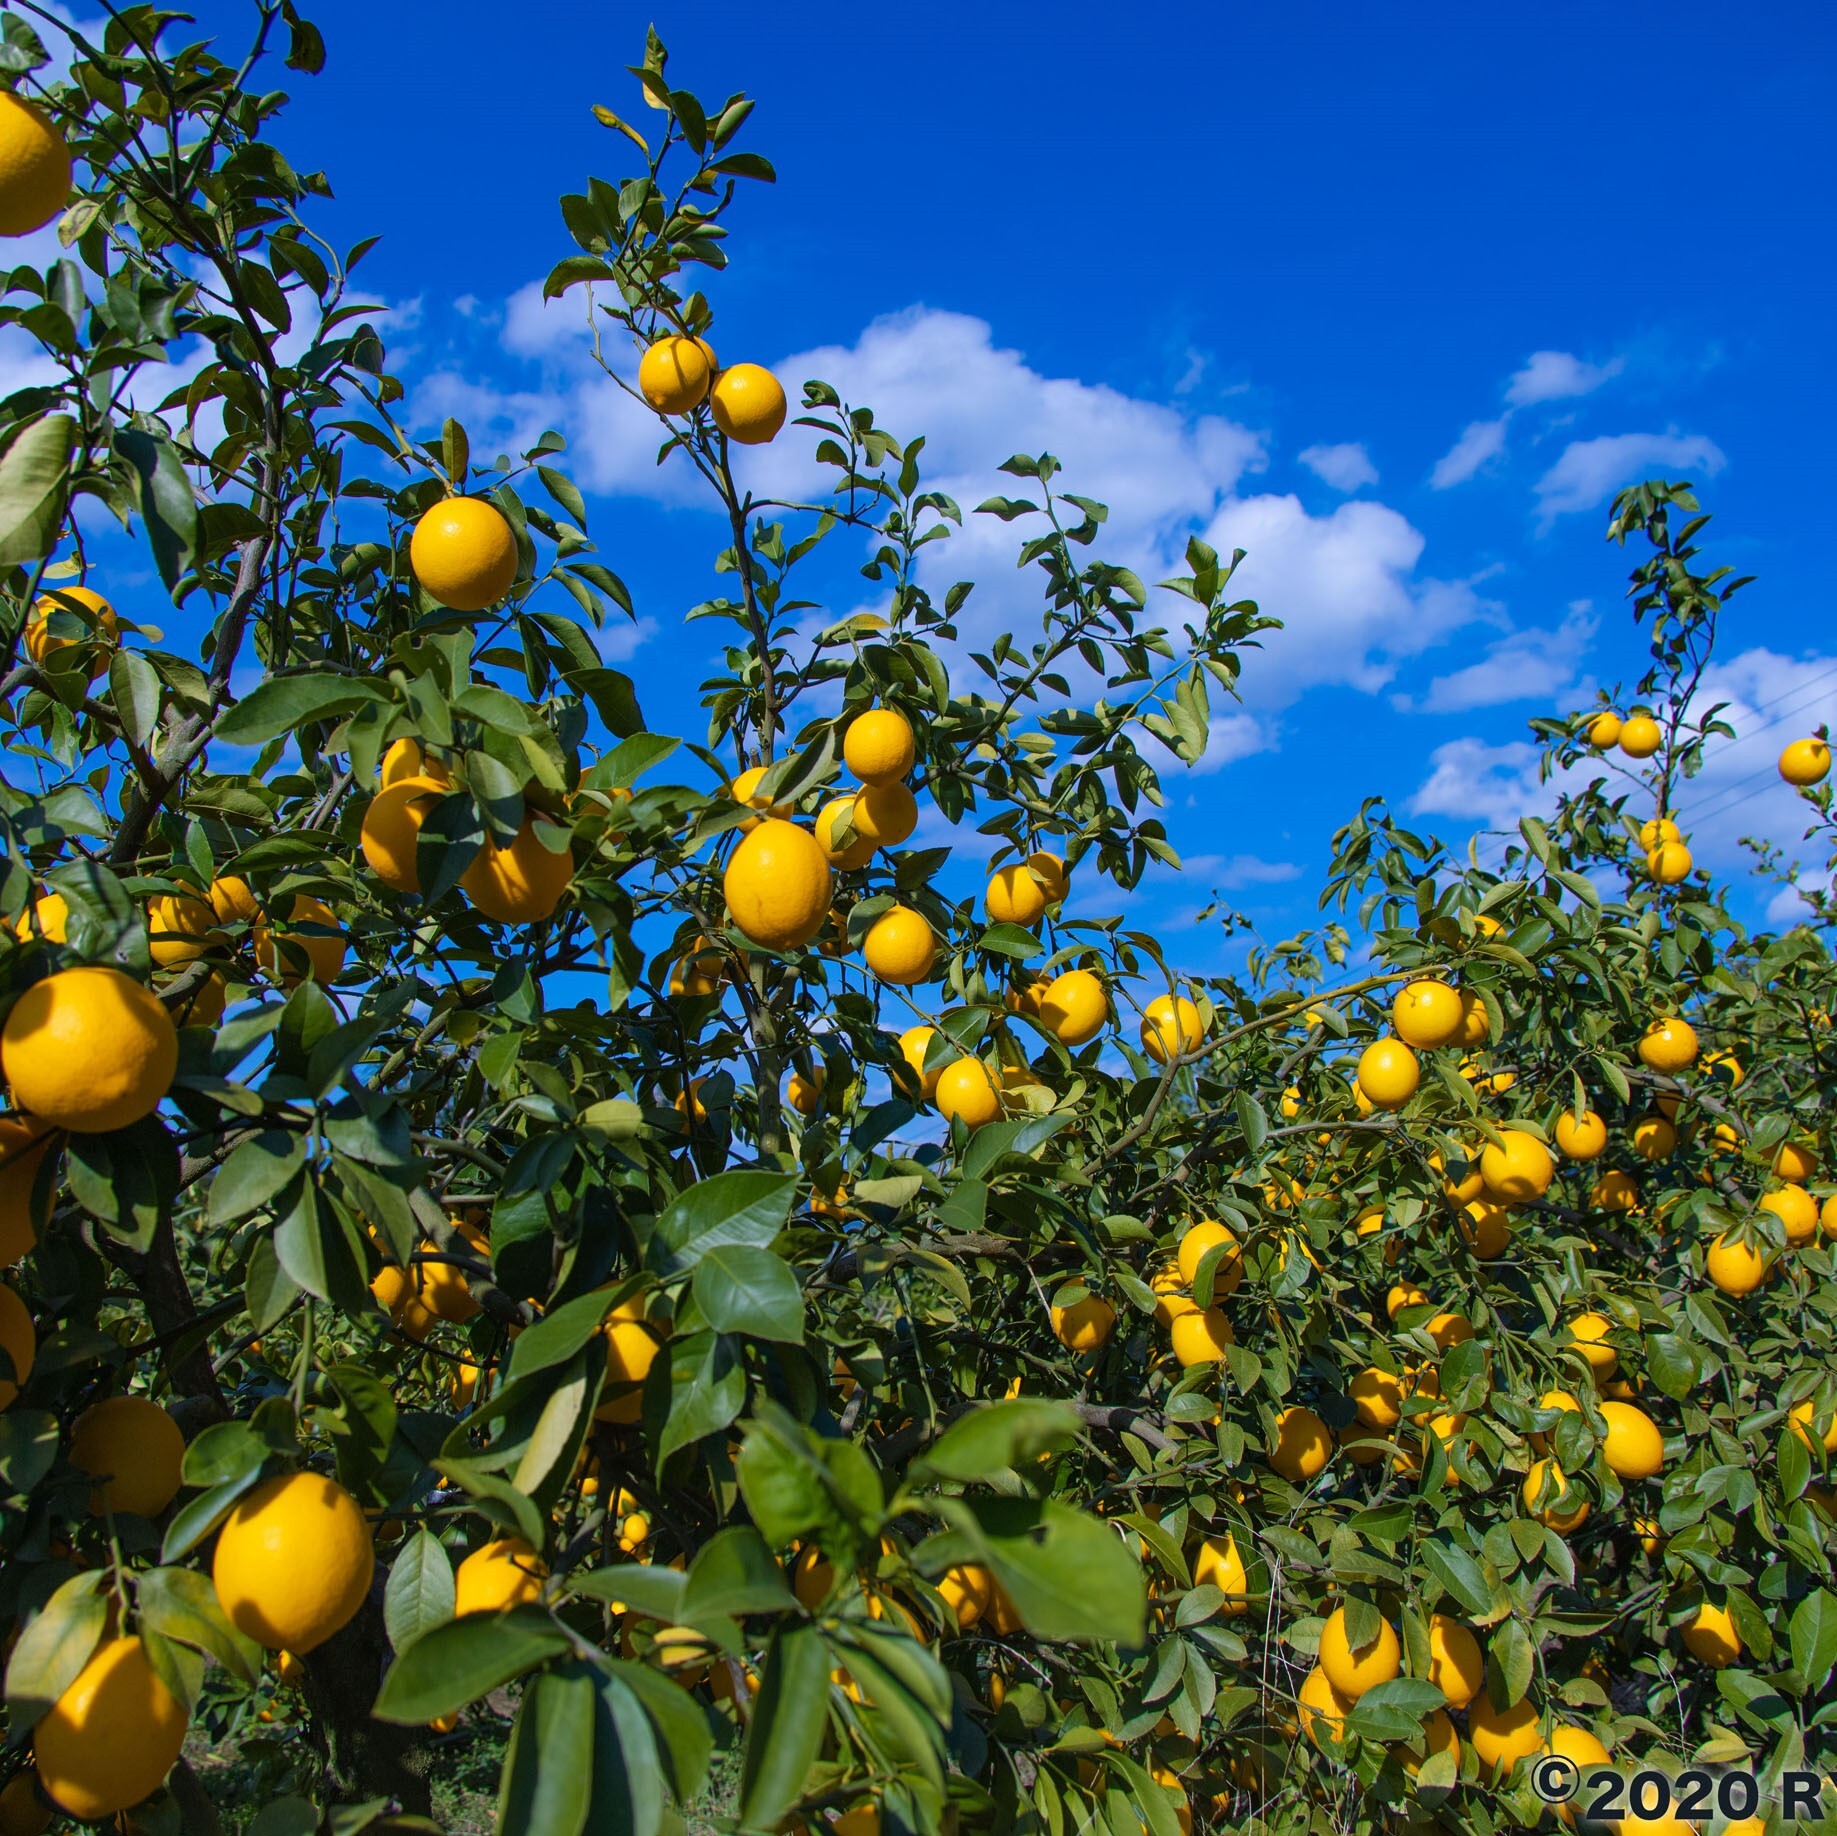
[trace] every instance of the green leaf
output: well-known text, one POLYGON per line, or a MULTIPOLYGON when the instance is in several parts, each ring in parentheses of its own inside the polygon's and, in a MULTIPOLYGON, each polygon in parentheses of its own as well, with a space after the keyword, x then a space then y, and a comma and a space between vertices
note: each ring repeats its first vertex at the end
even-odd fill
POLYGON ((1140 1565, 1112 1529, 1095 1518, 1058 1503, 1017 1498, 973 1497, 938 1501, 953 1523, 970 1531, 977 1555, 1007 1590, 1026 1628, 1040 1638, 1054 1640, 1112 1640, 1123 1645, 1140 1645, 1145 1634, 1146 1584, 1140 1565))
POLYGON ((1820 1697, 1826 1679, 1837 1661, 1837 1597, 1823 1587, 1801 1600, 1791 1617, 1789 1634, 1793 1665, 1800 1675, 1808 1698, 1820 1697))
POLYGON ((304 675, 268 678, 224 714, 214 732, 225 745, 258 746, 295 731, 309 723, 345 714, 367 704, 388 702, 389 694, 371 683, 348 676, 304 675))
POLYGON ((252 1687, 259 1679, 262 1656, 260 1647, 233 1627, 224 1613, 210 1578, 198 1570, 176 1567, 157 1567, 141 1575, 136 1598, 144 1628, 215 1657, 244 1683, 252 1687))
POLYGON ((521 1606, 503 1614, 469 1615, 432 1629, 399 1654, 385 1678, 372 1712, 377 1719, 414 1726, 458 1711, 480 1697, 568 1651, 570 1641, 545 1611, 521 1606))
MULTIPOLYGON (((638 1665, 621 1665, 617 1671, 598 1676, 594 1705, 591 1765, 591 1801, 587 1824, 594 1836, 652 1836, 660 1824, 663 1806, 658 1744, 653 1724, 629 1678, 642 1673, 638 1665)), ((689 1701, 675 1685, 658 1680, 665 1689, 674 1690, 687 1709, 689 1701)))
POLYGON ((1353 1714, 1347 1718, 1348 1731, 1362 1738, 1381 1740, 1413 1740, 1420 1735, 1423 1718, 1446 1703, 1444 1693, 1432 1684, 1417 1678, 1398 1678, 1374 1687, 1359 1697, 1353 1714))
POLYGON ((439 1539, 426 1529, 420 1529, 407 1539, 391 1567, 384 1598, 385 1624, 392 1647, 399 1653, 423 1636, 453 1618, 456 1602, 456 1584, 449 1557, 439 1539))
POLYGON ((152 664, 138 652, 124 649, 116 651, 109 663, 110 692, 124 735, 135 745, 145 749, 156 731, 160 707, 160 681, 152 664))
POLYGON ((780 1257, 767 1249, 735 1244, 718 1244, 708 1248, 696 1264, 693 1281, 694 1296, 709 1324, 718 1331, 744 1333, 754 1337, 789 1343, 801 1343, 803 1335, 803 1295, 795 1274, 780 1257))
POLYGON ((1043 1116, 1033 1116, 984 1126, 973 1135, 961 1163, 961 1175, 968 1179, 979 1179, 988 1175, 1006 1154, 1025 1155, 1033 1154, 1071 1121, 1072 1117, 1063 1111, 1043 1116))
POLYGON ((707 1715, 681 1686, 639 1662, 616 1662, 608 1666, 610 1674, 636 1697, 657 1736, 657 1759, 670 1788, 680 1804, 691 1804, 702 1792, 712 1751, 712 1738, 707 1715))
POLYGON ((747 1829, 774 1829, 801 1795, 828 1726, 829 1654, 817 1627, 809 1621, 794 1621, 778 1626, 768 1647, 743 1757, 740 1782, 740 1823, 747 1829))
POLYGON ((722 1334, 697 1333, 678 1336, 669 1343, 670 1379, 663 1422, 657 1438, 659 1464, 679 1448, 721 1431, 736 1419, 747 1398, 746 1373, 734 1341, 722 1334))
POLYGON ((109 1602, 99 1590, 107 1577, 102 1571, 89 1571, 63 1583, 19 1635, 7 1665, 4 1693, 16 1726, 31 1726, 62 1696, 87 1663, 106 1628, 109 1602))
POLYGON ((592 1666, 577 1660, 539 1675, 526 1689, 509 1742, 500 1785, 498 1829, 512 1836, 582 1836, 595 1793, 595 1718, 599 1692, 592 1666))
POLYGON ((56 1462, 60 1433, 56 1417, 46 1412, 13 1408, 0 1415, 0 1495, 24 1495, 32 1490, 56 1462))
POLYGON ((983 1480, 1006 1469, 1020 1469, 1073 1443, 1082 1431, 1081 1417, 1069 1404, 1041 1399, 1022 1398, 995 1402, 975 1409, 950 1426, 915 1465, 942 1478, 968 1481, 983 1480))
POLYGON ((49 553, 56 542, 67 499, 70 463, 77 442, 77 421, 66 413, 44 414, 13 433, 0 454, 0 567, 30 563, 49 553))
POLYGON ((1529 1689, 1535 1664, 1535 1655, 1530 1637, 1519 1619, 1505 1620, 1493 1633, 1487 1646, 1486 1685, 1494 1706, 1502 1710, 1523 1700, 1529 1689))
POLYGON ((262 1476, 262 1466, 256 1465, 214 1486, 183 1506, 171 1519, 161 1546, 161 1561, 168 1563, 176 1562, 207 1537, 228 1514, 242 1495, 253 1489, 262 1476))
POLYGON ((511 1383, 572 1359, 591 1339, 598 1335, 608 1312, 619 1298, 615 1292, 595 1291, 563 1304, 518 1336, 511 1353, 506 1379, 511 1383))
POLYGON ((1645 1342, 1650 1376, 1656 1387, 1674 1399, 1684 1398, 1697 1384, 1700 1368, 1698 1358, 1687 1341, 1675 1334, 1658 1332, 1647 1335, 1645 1342))
POLYGON ((1444 1537, 1424 1539, 1420 1547, 1423 1560, 1433 1576, 1473 1617, 1490 1620, 1494 1613, 1494 1592, 1479 1562, 1468 1552, 1444 1537))
POLYGON ((753 1170, 730 1170, 699 1182, 677 1197, 656 1220, 647 1251, 648 1266, 665 1278, 687 1272, 712 1249, 728 1246, 766 1248, 786 1226, 799 1184, 798 1178, 753 1170))
POLYGON ((275 1200, 305 1167, 306 1151, 304 1135, 277 1129, 264 1131, 237 1146, 216 1173, 210 1188, 208 1211, 212 1225, 231 1223, 247 1218, 275 1200))
POLYGON ((586 1573, 575 1572, 567 1578, 570 1592, 610 1603, 649 1618, 673 1624, 683 1620, 683 1599, 688 1579, 682 1570, 650 1563, 629 1562, 615 1564, 586 1573))
POLYGON ((779 1612, 795 1605, 783 1571, 756 1527, 736 1525, 717 1533, 698 1550, 690 1567, 679 1613, 685 1622, 697 1626, 710 1617, 736 1618, 746 1614, 779 1612))
MULTIPOLYGON (((113 439, 116 451, 127 460, 139 478, 139 503, 150 544, 163 582, 171 590, 192 565, 198 526, 198 509, 191 485, 172 440, 162 430, 157 434, 138 427, 118 428, 113 439)), ((244 262, 243 275, 259 274, 270 282, 269 294, 285 303, 280 289, 256 262, 244 262)))

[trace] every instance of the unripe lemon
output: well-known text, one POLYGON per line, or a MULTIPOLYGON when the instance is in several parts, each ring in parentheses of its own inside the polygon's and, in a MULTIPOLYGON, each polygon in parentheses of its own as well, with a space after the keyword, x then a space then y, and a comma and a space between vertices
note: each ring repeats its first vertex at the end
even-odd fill
POLYGON ((102 1133, 124 1128, 152 1113, 169 1090, 178 1062, 177 1032, 169 1013, 145 987, 113 967, 83 966, 59 971, 27 988, 12 1007, 0 1032, 0 1066, 17 1106, 47 1124, 79 1133, 102 1133))
POLYGON ((723 889, 731 921, 751 942, 765 949, 783 951, 803 945, 816 935, 828 917, 833 884, 829 863, 812 834, 793 823, 770 818, 740 841, 725 870, 723 889))
POLYGON ((914 766, 916 754, 914 732, 904 715, 892 708, 876 708, 861 713, 850 723, 844 741, 844 759, 848 768, 867 785, 886 784, 903 778, 914 766))
POLYGON ((1184 997, 1164 994, 1149 1002, 1141 1027, 1141 1038, 1144 1052, 1155 1063, 1165 1065, 1171 1059, 1196 1051, 1204 1036, 1200 1012, 1196 1004, 1184 997))
POLYGON ((1620 717, 1611 710, 1606 710, 1592 717, 1585 730, 1588 744, 1596 750, 1605 750, 1615 745, 1619 739, 1622 727, 1620 717))
POLYGON ((1401 1651, 1395 1630, 1380 1617, 1378 1631, 1371 1643, 1355 1649, 1350 1645, 1345 1608, 1338 1608, 1327 1619, 1321 1631, 1318 1648, 1318 1663, 1339 1694, 1354 1702, 1371 1688, 1397 1678, 1401 1669, 1401 1651))
POLYGON ((105 1638, 73 1682, 34 1728, 32 1738, 40 1785, 54 1801, 74 1818, 94 1823, 136 1805, 156 1791, 179 1756, 187 1730, 188 1715, 154 1669, 138 1636, 105 1638))
POLYGON ((946 1067, 931 1080, 934 1101, 947 1123, 961 1120, 971 1132, 997 1119, 1001 1108, 999 1092, 982 1061, 974 1057, 963 1057, 946 1067))
POLYGON ((852 814, 857 835, 870 842, 874 848, 894 848, 905 842, 916 828, 918 814, 916 800, 910 789, 898 780, 881 784, 869 784, 855 795, 852 814))
POLYGON ((1686 1069, 1696 1061, 1699 1042, 1694 1029, 1681 1018, 1670 1016, 1654 1020, 1648 1027, 1639 1044, 1638 1056, 1649 1068, 1666 1074, 1686 1069))
POLYGON ((1656 883, 1667 886, 1679 884, 1689 876, 1693 867, 1693 858, 1688 847, 1683 842, 1664 842, 1649 851, 1644 858, 1648 874, 1656 883))
POLYGON ((465 1558, 456 1571, 455 1618, 474 1613, 493 1613, 539 1601, 548 1569, 528 1541, 516 1536, 491 1540, 465 1558))
POLYGON ((1599 1404, 1607 1429, 1603 1450, 1607 1466, 1623 1481, 1635 1481, 1656 1477, 1662 1472, 1664 1464, 1663 1436, 1656 1423, 1642 1410, 1629 1402, 1610 1400, 1599 1404))
POLYGON ((1452 1708, 1464 1708, 1476 1697, 1484 1683, 1484 1659, 1479 1643, 1470 1629, 1448 1615, 1436 1613, 1431 1616, 1429 1631, 1430 1657, 1428 1680, 1443 1692, 1452 1708))
POLYGON ((1744 1646, 1731 1614, 1727 1609, 1705 1599, 1679 1629, 1683 1642, 1693 1655, 1709 1666, 1720 1669, 1734 1663, 1741 1656, 1744 1646))
POLYGON ((843 844, 838 838, 838 830, 845 817, 852 831, 857 798, 852 795, 833 799, 824 805, 817 815, 814 826, 815 839, 832 865, 849 870, 858 870, 870 863, 876 850, 876 843, 872 837, 854 831, 852 839, 843 844))
POLYGON ((645 399, 663 415, 680 416, 690 413, 707 395, 716 366, 715 353, 703 338, 674 334, 657 339, 645 350, 638 367, 638 386, 645 399))
POLYGON ((326 985, 335 981, 342 970, 348 944, 335 913, 322 901, 308 894, 295 894, 284 919, 276 920, 271 913, 263 915, 252 928, 255 956, 265 971, 290 989, 306 978, 326 985))
POLYGON ((1107 992, 1101 978, 1089 970, 1075 969, 1060 974, 1047 987, 1040 998, 1040 1019, 1048 1031, 1069 1047, 1082 1046, 1101 1032, 1108 1019, 1109 1007, 1107 992))
POLYGON ((1419 1062, 1409 1047, 1394 1037, 1384 1037, 1375 1041, 1362 1051, 1357 1068, 1357 1086, 1374 1108, 1389 1111, 1401 1108, 1416 1091, 1420 1078, 1419 1062))
POLYGON ((367 1593, 375 1566, 371 1531, 353 1498, 332 1480, 316 1473, 301 1472, 269 1479, 239 1500, 220 1530, 211 1572, 219 1603, 235 1628, 269 1649, 308 1654, 354 1617, 367 1593))
POLYGON ((0 1364, 0 1413, 10 1406, 29 1377, 36 1356, 36 1333, 29 1311, 14 1289, 0 1282, 0 1348, 10 1362, 10 1373, 0 1364))
POLYGON ((1304 1680, 1297 1693, 1297 1712, 1302 1732, 1322 1753, 1333 1754, 1345 1743, 1345 1721, 1355 1704, 1335 1688, 1322 1666, 1317 1663, 1304 1680))
POLYGON ((1192 1563, 1192 1575, 1195 1586, 1210 1585, 1218 1587, 1225 1597, 1220 1610, 1229 1617, 1242 1614, 1248 1606, 1248 1581, 1246 1568, 1232 1534, 1221 1537, 1208 1538, 1199 1546, 1192 1563))
POLYGON ((1099 1350, 1108 1342, 1114 1327, 1115 1313, 1111 1305, 1100 1296, 1088 1295, 1084 1299, 1069 1306, 1054 1305, 1050 1311, 1053 1332, 1067 1348, 1078 1353, 1090 1353, 1099 1350))
POLYGON ((1229 1295, 1236 1291, 1243 1277, 1242 1258, 1235 1236, 1226 1226, 1212 1219, 1199 1219, 1182 1234, 1177 1252, 1179 1274, 1190 1287, 1195 1282, 1204 1259, 1216 1247, 1225 1245, 1225 1253, 1220 1256, 1213 1269, 1213 1293, 1215 1298, 1229 1295))
POLYGON ((430 597, 453 611, 481 612, 503 598, 514 582, 518 571, 517 541, 510 524, 497 507, 479 498, 454 496, 433 505, 417 521, 410 542, 410 564, 417 581, 430 597))
POLYGON ((1220 1308, 1212 1307, 1201 1311, 1196 1306, 1190 1311, 1181 1313, 1173 1320, 1170 1330, 1172 1349, 1177 1360, 1184 1368, 1217 1362, 1223 1357, 1225 1348, 1234 1343, 1234 1331, 1229 1321, 1220 1308))
POLYGON ((787 411, 786 393, 774 374, 760 365, 743 362, 720 370, 714 380, 710 400, 714 420, 722 433, 739 444, 769 443, 785 423, 787 411))
POLYGON ((503 924, 532 924, 552 916, 573 880, 572 853, 566 844, 558 853, 545 844, 532 817, 527 814, 509 847, 501 847, 488 834, 458 883, 474 908, 503 924))
POLYGON ((938 1028, 921 1024, 911 1028, 901 1035, 899 1042, 900 1052, 912 1074, 913 1082, 926 1102, 934 1101, 940 1080, 949 1061, 942 1062, 928 1072, 924 1066, 931 1040, 938 1037, 938 1028))
POLYGON ((1334 1448, 1332 1438, 1321 1418, 1306 1406, 1290 1405, 1279 1412, 1276 1418, 1276 1437, 1267 1454, 1268 1463, 1275 1471, 1296 1485, 1310 1481, 1324 1469, 1334 1448))
POLYGON ((150 957, 161 968, 180 968, 199 960, 219 938, 213 927, 214 912, 202 899, 179 895, 157 895, 149 901, 147 924, 150 957))
POLYGON ((1758 1209, 1772 1213, 1782 1221, 1788 1246, 1799 1247, 1811 1241, 1817 1234, 1819 1223, 1818 1204, 1803 1187, 1796 1184, 1786 1184, 1777 1190, 1766 1194, 1759 1200, 1758 1209))
POLYGON ((1539 1199, 1546 1193, 1555 1175, 1551 1156, 1540 1139, 1522 1130, 1504 1129, 1497 1142, 1488 1142, 1481 1154, 1481 1175, 1489 1194, 1504 1204, 1522 1203, 1539 1199))
POLYGON ((1705 1253, 1705 1271, 1710 1281, 1724 1293, 1737 1296, 1752 1293, 1764 1283, 1770 1271, 1769 1260, 1763 1251, 1741 1239, 1724 1233, 1714 1239, 1705 1253))
POLYGON ((897 986, 910 986, 930 978, 937 954, 937 939, 928 922, 920 913, 907 907, 895 906, 875 920, 864 937, 863 952, 868 969, 882 981, 897 986))
POLYGON ((1454 1043, 1463 1031, 1465 1017, 1460 992, 1439 980, 1419 980, 1407 984, 1395 997, 1392 1009, 1393 1030, 1406 1044, 1416 1049, 1434 1049, 1454 1043))
POLYGON ((1353 1377, 1348 1386, 1348 1393, 1354 1404, 1359 1420, 1368 1427, 1382 1429, 1393 1427, 1400 1421, 1403 1392, 1401 1378, 1370 1366, 1353 1377))
POLYGON ((1482 1690, 1472 1701, 1468 1710, 1469 1735, 1476 1754, 1484 1765, 1495 1774, 1508 1773, 1517 1762, 1539 1751, 1541 1744, 1538 1712, 1527 1698, 1504 1710, 1494 1709, 1489 1695, 1482 1690))
POLYGON ((119 1395, 102 1400, 85 1410, 72 1425, 71 1463, 97 1481, 90 1492, 89 1511, 93 1516, 110 1512, 156 1518, 179 1492, 185 1443, 182 1431, 167 1411, 145 1396, 119 1395))
POLYGON ((12 1267, 36 1246, 39 1228, 48 1214, 49 1197, 42 1208, 34 1207, 34 1191, 40 1166, 49 1145, 45 1126, 30 1117, 0 1117, 0 1271, 12 1267))
POLYGON ((1618 737, 1619 748, 1628 756, 1637 759, 1646 759, 1658 750, 1663 741, 1662 728, 1649 714, 1637 713, 1624 720, 1618 737))
POLYGON ((1823 739, 1812 737, 1792 741, 1783 749, 1778 762, 1779 774, 1784 781, 1794 786, 1805 787, 1821 782, 1829 772, 1831 760, 1830 747, 1823 739))
POLYGON ((35 103, 10 91, 0 92, 0 236, 19 237, 42 228, 62 211, 71 188, 72 164, 62 133, 35 103))
POLYGON ((421 889, 416 858, 417 843, 425 818, 448 789, 429 777, 412 776, 389 783, 373 798, 363 818, 359 844, 370 871, 385 885, 400 893, 418 894, 421 889))

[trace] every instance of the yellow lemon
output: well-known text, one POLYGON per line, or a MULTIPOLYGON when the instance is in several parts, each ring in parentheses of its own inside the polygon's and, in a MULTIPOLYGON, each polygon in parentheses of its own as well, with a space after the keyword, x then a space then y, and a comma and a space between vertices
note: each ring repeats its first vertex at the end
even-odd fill
POLYGON ((787 820, 767 819, 739 842, 726 868, 723 887, 730 918, 748 940, 765 949, 783 951, 805 944, 819 932, 828 916, 833 886, 830 864, 812 834, 787 820))
POLYGON ((481 499, 455 495, 438 502, 421 515, 411 536, 409 558, 415 578, 432 599, 457 612, 481 612, 503 598, 514 582, 519 567, 516 535, 501 510, 481 499))

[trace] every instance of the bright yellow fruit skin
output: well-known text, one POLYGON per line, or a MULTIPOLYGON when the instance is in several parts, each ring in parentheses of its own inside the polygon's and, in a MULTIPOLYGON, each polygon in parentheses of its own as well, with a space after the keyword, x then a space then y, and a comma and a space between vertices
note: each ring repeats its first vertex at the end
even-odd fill
POLYGON ((45 1123, 80 1133, 99 1133, 124 1128, 152 1113, 169 1089, 178 1064, 178 1033, 165 1009, 147 989, 118 970, 100 965, 62 970, 28 987, 11 1008, 0 1036, 0 1065, 17 1105, 45 1123))
POLYGON ((768 950, 789 950, 811 941, 827 920, 833 888, 832 870, 822 849, 810 832, 789 821, 769 818, 741 840, 727 864, 723 888, 731 920, 750 941, 768 950))
POLYGON ((92 1823, 132 1807, 156 1791, 179 1756, 187 1729, 187 1714, 155 1672, 138 1637, 106 1638, 74 1681, 33 1730, 33 1744, 40 1783, 48 1795, 73 1817, 92 1823))
POLYGON ((239 1501, 222 1527, 213 1561, 213 1579, 220 1604, 235 1627, 268 1649, 307 1654, 349 1622, 365 1599, 375 1566, 371 1531, 353 1498, 332 1480, 318 1473, 302 1472, 270 1478, 239 1501))
POLYGON ((427 509, 417 522, 410 541, 410 565, 421 586, 434 600, 456 612, 480 612, 502 599, 515 581, 518 565, 517 543, 509 522, 495 506, 478 498, 449 497, 427 509))
POLYGON ((72 161, 61 132, 33 101, 8 91, 0 94, 0 236, 19 237, 42 228, 63 210, 72 182, 72 161))

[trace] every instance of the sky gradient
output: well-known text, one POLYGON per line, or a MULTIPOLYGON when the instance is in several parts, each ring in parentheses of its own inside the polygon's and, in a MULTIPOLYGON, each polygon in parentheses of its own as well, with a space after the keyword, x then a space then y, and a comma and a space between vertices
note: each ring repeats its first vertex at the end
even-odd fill
MULTIPOLYGON (((1628 560, 1601 540, 1613 489, 1653 472, 1698 481, 1715 556, 1761 578, 1731 609, 1714 688, 1752 738, 1717 753, 1682 808, 1700 862, 1740 874, 1743 832, 1796 841, 1801 810, 1767 771, 1781 743, 1837 714, 1837 662, 1820 571, 1831 518, 1814 469, 1837 402, 1826 349, 1832 257, 1803 210, 1834 178, 1826 109, 1834 35, 1829 12, 1785 5, 1751 18, 1695 3, 1618 34, 1598 10, 1258 4, 1135 12, 1091 4, 936 18, 789 9, 660 4, 672 80, 715 100, 741 89, 759 100, 744 141, 775 161, 779 184, 749 187, 733 216, 732 271, 711 288, 721 356, 768 362, 791 389, 819 374, 873 405, 896 435, 928 434, 928 470, 970 507, 1011 450, 1054 450, 1066 485, 1114 505, 1105 552, 1162 578, 1192 532, 1249 550, 1239 584, 1287 625, 1247 660, 1242 708, 1215 708, 1216 752, 1197 773, 1166 761, 1170 829, 1190 868, 1152 894, 1164 921, 1192 912, 1215 888, 1275 937, 1310 921, 1332 831, 1369 792, 1451 841, 1537 806, 1526 723, 1637 675, 1644 648, 1621 601, 1628 560)), ((423 431, 457 413, 479 449, 558 426, 607 560, 632 586, 641 620, 608 649, 638 680, 653 726, 695 735, 704 625, 680 631, 681 612, 714 591, 719 528, 650 465, 655 433, 629 422, 584 365, 579 309, 540 307, 539 278, 571 247, 553 200, 593 174, 616 181, 634 150, 591 118, 597 100, 645 122, 632 77, 646 19, 625 9, 537 3, 517 16, 467 0, 317 5, 331 60, 318 80, 273 73, 295 96, 278 138, 334 182, 333 238, 385 237, 364 268, 423 431)), ((982 580, 970 624, 999 630, 1022 618, 1007 529, 981 518, 944 571, 982 580)), ((743 474, 790 485, 811 477, 809 430, 790 429, 743 474)), ((237 42, 245 9, 209 0, 199 18, 237 42)), ((1765 886, 1742 894, 1744 916, 1788 912, 1765 886)))

